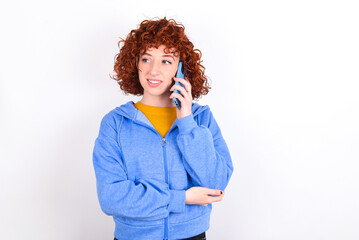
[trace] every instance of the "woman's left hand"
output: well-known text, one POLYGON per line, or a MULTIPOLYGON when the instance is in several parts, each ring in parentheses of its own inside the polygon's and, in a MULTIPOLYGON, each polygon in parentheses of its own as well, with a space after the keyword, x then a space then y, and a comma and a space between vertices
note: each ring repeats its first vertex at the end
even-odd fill
POLYGON ((170 91, 174 91, 176 89, 181 92, 181 94, 173 92, 170 96, 171 100, 174 96, 175 97, 180 101, 181 105, 181 109, 179 111, 177 107, 177 119, 179 119, 183 118, 192 114, 192 100, 191 89, 191 85, 189 81, 182 78, 178 78, 174 77, 174 81, 177 81, 183 84, 184 84, 185 88, 177 84, 175 84, 171 87, 170 91), (183 97, 181 95, 182 93, 183 97))

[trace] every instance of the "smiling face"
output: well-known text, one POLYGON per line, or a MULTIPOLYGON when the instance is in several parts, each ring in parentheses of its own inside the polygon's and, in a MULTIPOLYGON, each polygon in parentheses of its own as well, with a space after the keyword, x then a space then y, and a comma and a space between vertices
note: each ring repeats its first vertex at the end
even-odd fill
POLYGON ((141 101, 142 103, 154 106, 173 106, 169 97, 171 93, 169 90, 173 84, 173 78, 176 73, 179 61, 179 57, 174 55, 173 53, 165 53, 164 50, 167 46, 162 45, 157 48, 150 48, 139 56, 138 71, 139 78, 141 85, 144 90, 143 98, 141 101))

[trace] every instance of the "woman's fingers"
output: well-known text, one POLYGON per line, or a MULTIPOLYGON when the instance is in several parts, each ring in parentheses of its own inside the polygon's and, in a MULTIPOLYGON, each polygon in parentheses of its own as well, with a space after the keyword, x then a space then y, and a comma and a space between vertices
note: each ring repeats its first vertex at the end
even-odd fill
POLYGON ((185 79, 179 78, 174 77, 174 80, 179 82, 185 85, 185 89, 190 93, 191 93, 191 85, 189 81, 185 79))
POLYGON ((222 195, 223 191, 215 189, 204 188, 207 190, 207 194, 210 195, 222 195))
POLYGON ((215 189, 211 189, 203 187, 192 187, 186 191, 186 204, 196 204, 200 205, 205 206, 214 202, 218 202, 222 200, 224 195, 224 192, 220 190, 215 189))

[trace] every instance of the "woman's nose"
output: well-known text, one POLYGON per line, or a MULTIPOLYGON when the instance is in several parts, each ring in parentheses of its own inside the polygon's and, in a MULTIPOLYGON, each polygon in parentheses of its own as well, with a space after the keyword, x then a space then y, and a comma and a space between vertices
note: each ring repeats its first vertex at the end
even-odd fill
POLYGON ((150 72, 151 76, 155 76, 159 75, 160 69, 160 64, 156 62, 153 62, 152 66, 151 67, 150 72))

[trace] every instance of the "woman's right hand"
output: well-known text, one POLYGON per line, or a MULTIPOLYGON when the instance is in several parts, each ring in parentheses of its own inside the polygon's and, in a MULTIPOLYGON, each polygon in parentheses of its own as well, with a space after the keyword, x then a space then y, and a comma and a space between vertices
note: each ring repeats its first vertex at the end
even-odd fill
POLYGON ((186 191, 186 198, 185 203, 188 204, 192 204, 206 206, 211 203, 216 202, 218 202, 222 200, 224 195, 224 191, 202 187, 193 187, 187 190, 186 191), (209 196, 211 195, 219 195, 217 196, 209 196))

